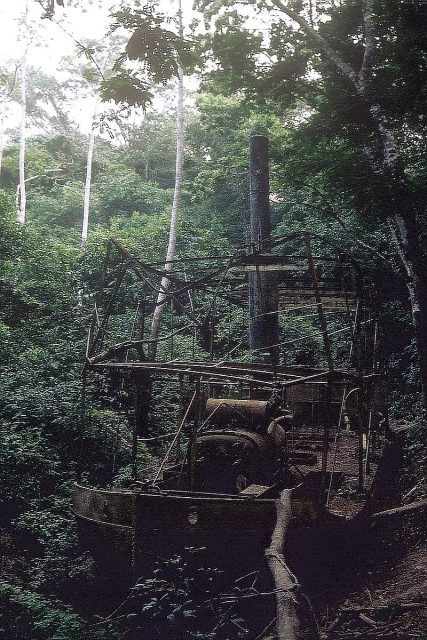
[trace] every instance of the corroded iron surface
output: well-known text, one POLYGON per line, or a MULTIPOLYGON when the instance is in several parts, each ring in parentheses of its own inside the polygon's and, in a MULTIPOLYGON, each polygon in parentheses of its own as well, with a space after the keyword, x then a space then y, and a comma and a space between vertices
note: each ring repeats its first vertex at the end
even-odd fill
POLYGON ((209 418, 213 424, 226 424, 232 421, 240 420, 241 427, 247 422, 251 425, 255 423, 265 422, 269 418, 271 411, 271 406, 268 401, 227 398, 208 398, 205 411, 205 419, 209 418))

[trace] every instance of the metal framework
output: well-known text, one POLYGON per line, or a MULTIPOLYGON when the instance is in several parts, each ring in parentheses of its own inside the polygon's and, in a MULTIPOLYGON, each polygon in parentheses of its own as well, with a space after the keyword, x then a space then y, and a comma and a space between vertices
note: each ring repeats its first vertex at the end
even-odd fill
POLYGON ((134 577, 139 575, 150 553, 175 541, 220 544, 224 551, 232 538, 252 540, 270 534, 276 515, 275 500, 283 488, 292 488, 293 522, 304 526, 335 511, 340 498, 337 488, 348 479, 363 489, 381 449, 381 432, 387 419, 380 327, 374 288, 359 266, 328 239, 302 230, 279 238, 271 235, 267 139, 256 135, 250 141, 250 237, 248 243, 228 255, 190 256, 173 260, 173 269, 146 262, 113 239, 109 243, 87 341, 82 403, 84 424, 87 378, 110 380, 109 397, 114 389, 125 400, 129 426, 118 420, 114 438, 111 479, 115 472, 117 452, 125 446, 131 450, 133 476, 129 485, 104 489, 75 485, 74 508, 82 541, 109 571, 116 573, 119 565, 134 577), (157 304, 164 305, 162 333, 155 341, 151 340, 151 320, 157 304), (149 443, 155 447, 154 465, 140 467, 141 454, 149 443), (166 278, 169 285, 159 304, 158 295, 166 278))
MULTIPOLYGON (((155 476, 156 483, 167 466, 173 448, 189 423, 191 486, 195 483, 197 450, 195 442, 209 420, 203 421, 203 404, 208 396, 254 399, 280 398, 281 405, 291 410, 296 419, 287 439, 290 461, 298 459, 297 450, 309 431, 311 439, 322 441, 321 473, 323 494, 327 502, 333 481, 334 467, 342 431, 349 428, 358 433, 358 479, 362 488, 367 473, 379 424, 384 420, 383 373, 380 346, 380 331, 373 287, 355 262, 347 259, 326 240, 304 231, 270 241, 271 253, 254 246, 243 246, 231 256, 186 257, 175 260, 173 272, 166 271, 156 264, 146 264, 115 240, 110 241, 103 270, 104 291, 95 303, 87 344, 85 373, 107 371, 130 376, 143 396, 136 403, 136 416, 133 427, 133 446, 136 478, 139 474, 137 467, 138 437, 143 440, 147 410, 140 407, 147 402, 146 388, 155 379, 174 376, 182 382, 185 377, 194 387, 194 395, 176 431, 170 434, 172 440, 155 476), (157 339, 159 360, 148 360, 150 319, 155 307, 162 277, 169 278, 170 286, 162 303, 166 305, 164 333, 157 339), (247 319, 246 308, 255 285, 264 304, 258 305, 255 321, 275 322, 274 341, 255 348, 250 333, 251 318, 247 319), (274 310, 269 303, 268 278, 272 273, 277 283, 278 303, 274 310), (319 255, 312 255, 315 243, 319 255)), ((159 439, 169 439, 162 433, 159 439)))

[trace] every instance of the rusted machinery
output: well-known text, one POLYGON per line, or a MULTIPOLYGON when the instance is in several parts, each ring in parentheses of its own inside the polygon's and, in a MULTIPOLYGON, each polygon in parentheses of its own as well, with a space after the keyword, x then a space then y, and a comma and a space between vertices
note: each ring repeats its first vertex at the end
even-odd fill
POLYGON ((241 493, 251 485, 272 486, 281 474, 285 463, 284 459, 286 434, 283 424, 291 419, 290 412, 280 416, 280 403, 276 401, 249 400, 222 398, 208 398, 205 410, 204 423, 210 427, 197 437, 197 453, 200 470, 197 479, 197 489, 205 491, 218 491, 226 493, 241 493))
MULTIPOLYGON (((271 237, 269 220, 267 142, 257 136, 251 143, 251 241, 230 256, 213 256, 178 259, 170 273, 142 261, 115 241, 111 241, 104 270, 108 293, 97 300, 88 339, 84 380, 103 374, 118 391, 128 387, 126 416, 135 408, 128 428, 119 419, 112 437, 112 448, 130 447, 133 473, 126 486, 114 486, 117 456, 114 452, 109 489, 76 486, 74 505, 82 541, 111 572, 138 573, 150 548, 180 540, 183 544, 231 535, 268 536, 274 521, 275 498, 284 487, 296 487, 292 504, 296 525, 308 525, 333 512, 336 491, 342 482, 357 482, 360 489, 368 484, 381 448, 381 439, 387 416, 384 372, 380 344, 381 333, 374 288, 357 263, 346 258, 329 240, 304 232, 289 233, 285 238, 271 237), (162 398, 161 390, 169 388, 174 380, 182 401, 175 404, 178 427, 160 434, 149 421, 156 408, 149 397, 162 398), (158 361, 149 360, 150 337, 146 333, 156 304, 158 284, 165 275, 171 282, 166 297, 168 329, 157 340, 158 361), (151 468, 143 470, 140 464, 141 452, 152 441, 156 449, 151 468), (121 288, 128 286, 126 300, 134 296, 136 310, 131 314, 119 300, 121 288), (123 329, 128 322, 130 336, 124 340, 123 329), (240 324, 240 334, 232 327, 240 324)), ((83 410, 88 400, 88 392, 83 397, 83 410)), ((171 410, 166 401, 162 410, 171 410)))

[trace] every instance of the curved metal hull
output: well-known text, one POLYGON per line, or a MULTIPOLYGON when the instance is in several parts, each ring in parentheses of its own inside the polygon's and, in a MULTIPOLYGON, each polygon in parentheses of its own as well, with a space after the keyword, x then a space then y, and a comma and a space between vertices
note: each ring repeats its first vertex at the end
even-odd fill
MULTIPOLYGON (((274 526, 275 518, 275 500, 270 498, 258 498, 229 495, 167 491, 148 493, 132 491, 108 491, 75 485, 73 510, 78 520, 80 541, 82 546, 90 550, 98 564, 107 572, 127 578, 139 576, 150 563, 152 557, 160 552, 166 553, 188 546, 217 546, 223 554, 235 540, 241 543, 266 541, 274 526)), ((293 502, 293 508, 300 522, 310 524, 315 517, 311 502, 293 502)))

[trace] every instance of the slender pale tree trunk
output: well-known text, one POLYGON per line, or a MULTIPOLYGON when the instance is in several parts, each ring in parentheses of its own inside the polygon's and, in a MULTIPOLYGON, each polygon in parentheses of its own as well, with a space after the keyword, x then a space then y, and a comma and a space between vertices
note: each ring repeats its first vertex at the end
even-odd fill
POLYGON ((20 135, 19 162, 19 192, 17 214, 17 221, 24 225, 26 218, 26 195, 25 172, 26 131, 27 91, 27 68, 28 46, 28 0, 26 0, 24 14, 23 26, 24 36, 24 50, 21 65, 21 112, 20 135))
POLYGON ((2 100, 0 120, 0 175, 2 168, 2 160, 5 143, 4 128, 6 116, 7 105, 7 101, 8 93, 7 88, 5 88, 3 93, 2 100))
MULTIPOLYGON (((93 160, 96 137, 95 125, 100 99, 98 98, 95 104, 92 120, 92 125, 89 140, 88 152, 87 157, 86 176, 84 194, 84 201, 83 216, 81 240, 82 247, 87 240, 88 234, 90 207, 90 198, 91 190, 92 172, 93 160)), ((104 59, 100 68, 98 67, 102 78, 104 77, 104 73, 108 62, 108 53, 104 59)))
MULTIPOLYGON (((86 169, 86 176, 84 194, 84 198, 83 217, 81 239, 81 247, 83 248, 86 242, 88 235, 90 203, 92 172, 93 159, 96 135, 95 128, 94 128, 98 105, 98 100, 95 107, 95 108, 93 117, 88 149, 86 169)), ((84 293, 83 288, 79 287, 77 294, 77 303, 78 307, 83 307, 84 299, 84 293)))
POLYGON ((82 245, 86 242, 88 234, 89 215, 90 207, 90 194, 91 190, 92 168, 96 134, 94 127, 94 121, 96 114, 96 109, 92 125, 89 141, 88 152, 87 158, 86 177, 84 195, 83 221, 82 228, 81 241, 82 245))
MULTIPOLYGON (((175 183, 170 222, 169 238, 164 269, 167 273, 172 271, 176 245, 178 216, 183 174, 184 142, 184 77, 183 70, 180 66, 178 72, 177 95, 176 124, 176 154, 175 183)), ((157 340, 158 336, 168 290, 170 285, 170 281, 168 277, 164 276, 161 281, 160 288, 153 317, 150 336, 151 340, 157 340)), ((183 38, 183 29, 181 0, 178 0, 179 35, 183 38)), ((156 356, 157 344, 153 342, 150 349, 150 357, 154 360, 156 356)))
POLYGON ((4 128, 5 114, 3 110, 0 120, 0 174, 1 176, 2 166, 2 160, 5 143, 4 138, 4 128))

